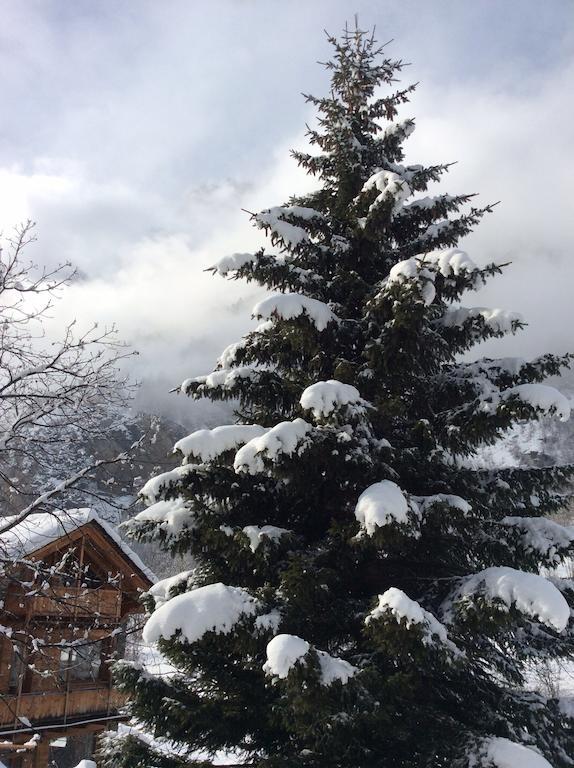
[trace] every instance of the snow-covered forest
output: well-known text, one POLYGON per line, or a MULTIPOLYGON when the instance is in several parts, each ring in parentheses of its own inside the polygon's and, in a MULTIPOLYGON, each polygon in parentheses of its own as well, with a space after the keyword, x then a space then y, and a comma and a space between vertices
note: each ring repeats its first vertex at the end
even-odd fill
MULTIPOLYGON (((388 44, 366 15, 326 38, 317 76, 302 84, 307 132, 287 155, 302 175, 265 187, 244 207, 242 236, 215 240, 185 279, 174 266, 186 251, 176 235, 163 239, 172 295, 159 280, 165 309, 135 281, 137 332, 124 334, 120 320, 129 315, 129 260, 111 277, 86 278, 82 268, 44 248, 33 221, 24 219, 2 235, 0 285, 0 768, 202 768, 221 764, 278 768, 377 765, 393 768, 568 768, 574 764, 574 385, 571 350, 556 331, 529 347, 523 339, 536 329, 527 312, 514 310, 508 275, 522 268, 512 257, 528 237, 504 227, 505 208, 473 186, 460 188, 452 158, 429 152, 415 111, 426 83, 415 83, 396 43, 388 44), (202 317, 210 295, 227 308, 202 317)), ((145 259, 157 260, 153 234, 139 250, 149 282, 158 281, 145 259)), ((465 119, 445 106, 444 125, 465 119)))

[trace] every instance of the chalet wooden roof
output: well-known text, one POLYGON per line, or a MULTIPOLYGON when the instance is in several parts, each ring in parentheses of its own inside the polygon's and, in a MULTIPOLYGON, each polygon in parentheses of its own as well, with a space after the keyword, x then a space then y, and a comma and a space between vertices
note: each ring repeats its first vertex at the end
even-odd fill
MULTIPOLYGON (((103 556, 104 560, 128 577, 135 588, 147 591, 156 580, 155 576, 139 557, 121 538, 113 527, 99 516, 92 508, 82 508, 33 514, 0 535, 0 552, 3 558, 14 560, 26 558, 41 560, 52 552, 62 549, 85 536, 90 539, 103 556)), ((4 525, 17 517, 1 518, 4 525)))

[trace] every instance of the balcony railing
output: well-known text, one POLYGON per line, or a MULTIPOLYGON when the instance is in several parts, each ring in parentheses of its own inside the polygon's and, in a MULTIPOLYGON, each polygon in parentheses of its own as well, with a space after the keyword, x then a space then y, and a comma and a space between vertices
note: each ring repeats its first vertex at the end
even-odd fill
POLYGON ((104 717, 114 714, 126 701, 125 695, 107 685, 97 685, 84 688, 74 688, 67 691, 46 691, 13 695, 0 695, 0 727, 11 726, 15 723, 21 724, 22 718, 30 721, 33 725, 43 722, 65 723, 82 717, 86 719, 104 717))
POLYGON ((90 589, 79 587, 56 586, 49 585, 42 594, 27 594, 22 592, 10 591, 6 597, 5 610, 17 616, 29 615, 38 618, 44 616, 89 617, 98 616, 110 619, 118 619, 121 614, 121 606, 122 594, 120 590, 106 588, 90 589))

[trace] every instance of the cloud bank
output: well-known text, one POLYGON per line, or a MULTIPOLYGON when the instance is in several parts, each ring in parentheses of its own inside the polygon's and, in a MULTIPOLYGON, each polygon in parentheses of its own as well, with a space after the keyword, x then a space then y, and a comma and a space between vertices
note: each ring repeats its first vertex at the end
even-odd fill
MULTIPOLYGON (((38 221, 40 241, 30 256, 45 262, 72 259, 84 277, 69 289, 55 322, 77 317, 83 322, 117 323, 123 337, 140 350, 133 374, 144 382, 141 404, 166 408, 180 419, 187 404, 162 395, 184 377, 208 372, 221 349, 251 327, 250 308, 261 296, 257 288, 215 278, 202 271, 225 253, 255 249, 261 240, 241 208, 254 211, 277 204, 313 186, 288 157, 288 148, 304 145, 304 124, 313 118, 299 91, 325 92, 328 75, 313 62, 329 55, 321 28, 337 31, 353 11, 349 2, 298 3, 250 2, 139 4, 43 2, 0 2, 3 17, 9 21, 0 35, 0 60, 7 75, 0 87, 1 102, 8 105, 0 151, 0 223, 5 230, 28 216, 38 221)), ((388 52, 415 61, 405 72, 405 81, 423 81, 404 115, 416 116, 417 130, 408 142, 408 162, 456 161, 439 190, 479 192, 481 202, 503 202, 462 245, 476 261, 513 261, 512 266, 478 295, 475 304, 501 306, 524 313, 531 326, 518 337, 486 346, 484 354, 534 354, 571 349, 574 220, 571 211, 573 129, 574 47, 566 29, 568 3, 553 2, 551 11, 537 3, 432 4, 358 3, 361 22, 378 25, 381 38, 396 36, 388 52)))

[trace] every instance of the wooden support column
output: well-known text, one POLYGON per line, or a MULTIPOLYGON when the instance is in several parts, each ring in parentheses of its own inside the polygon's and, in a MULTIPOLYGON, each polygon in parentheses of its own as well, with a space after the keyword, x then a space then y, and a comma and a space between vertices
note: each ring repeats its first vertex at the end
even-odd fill
POLYGON ((48 768, 49 757, 50 741, 48 737, 40 739, 33 753, 33 760, 32 764, 33 768, 48 768))

